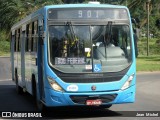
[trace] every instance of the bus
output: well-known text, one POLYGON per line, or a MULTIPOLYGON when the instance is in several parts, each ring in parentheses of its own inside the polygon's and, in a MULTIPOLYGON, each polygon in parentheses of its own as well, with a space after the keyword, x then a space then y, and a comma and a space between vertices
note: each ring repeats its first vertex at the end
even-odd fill
POLYGON ((129 103, 133 103, 135 100, 136 84, 136 64, 133 32, 131 16, 127 7, 118 5, 100 4, 95 4, 90 3, 86 4, 73 4, 51 5, 45 6, 29 15, 11 27, 11 59, 12 79, 15 83, 17 92, 20 93, 27 92, 34 96, 37 107, 41 110, 46 107, 73 106, 97 106, 105 108, 109 108, 114 104, 129 103))

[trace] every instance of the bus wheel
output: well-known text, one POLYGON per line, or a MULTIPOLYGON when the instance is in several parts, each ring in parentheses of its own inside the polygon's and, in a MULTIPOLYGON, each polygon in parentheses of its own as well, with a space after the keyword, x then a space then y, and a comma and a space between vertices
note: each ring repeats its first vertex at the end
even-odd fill
POLYGON ((23 93, 23 89, 18 85, 18 76, 16 71, 15 74, 15 80, 16 86, 16 90, 18 94, 22 94, 23 93))
POLYGON ((43 103, 38 99, 37 90, 37 86, 35 80, 33 80, 32 87, 33 95, 36 106, 37 109, 41 111, 44 111, 45 109, 45 107, 43 103))
POLYGON ((43 111, 45 111, 45 107, 43 103, 41 101, 37 100, 36 101, 36 105, 38 110, 43 111))

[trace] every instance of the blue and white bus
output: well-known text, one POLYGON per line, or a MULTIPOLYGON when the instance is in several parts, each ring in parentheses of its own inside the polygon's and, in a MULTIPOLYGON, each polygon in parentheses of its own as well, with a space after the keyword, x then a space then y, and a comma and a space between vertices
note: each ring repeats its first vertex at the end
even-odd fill
POLYGON ((127 7, 114 5, 102 4, 66 4, 62 5, 52 5, 43 7, 20 21, 11 28, 11 52, 12 74, 12 78, 16 85, 17 92, 20 93, 26 91, 36 98, 38 108, 41 109, 45 106, 49 107, 62 106, 97 106, 109 108, 112 104, 131 103, 135 101, 136 75, 136 64, 132 25, 130 14, 127 7))

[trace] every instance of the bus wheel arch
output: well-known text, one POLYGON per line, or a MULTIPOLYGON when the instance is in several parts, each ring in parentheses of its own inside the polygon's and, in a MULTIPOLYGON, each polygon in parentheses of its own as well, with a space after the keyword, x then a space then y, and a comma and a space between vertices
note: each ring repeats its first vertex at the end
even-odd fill
POLYGON ((18 75, 17 68, 15 68, 15 79, 14 77, 16 86, 16 91, 18 94, 22 94, 23 92, 23 91, 22 87, 19 86, 18 81, 18 75))
POLYGON ((45 107, 43 103, 41 101, 38 96, 38 88, 36 83, 36 79, 34 74, 32 74, 32 94, 34 98, 35 104, 37 109, 41 111, 45 109, 45 107))

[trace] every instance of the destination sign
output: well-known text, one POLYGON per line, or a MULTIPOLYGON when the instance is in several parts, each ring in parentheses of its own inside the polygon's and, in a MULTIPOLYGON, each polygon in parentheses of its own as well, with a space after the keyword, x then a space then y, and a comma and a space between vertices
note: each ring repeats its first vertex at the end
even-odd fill
POLYGON ((48 18, 51 19, 121 19, 128 20, 128 14, 126 9, 122 9, 121 7, 121 9, 105 8, 74 8, 64 9, 60 8, 62 9, 49 9, 48 12, 48 18))
POLYGON ((72 57, 74 58, 68 57, 56 57, 55 60, 55 65, 71 65, 69 64, 74 65, 80 65, 85 64, 85 58, 81 57, 80 58, 76 57, 78 58, 72 57))

